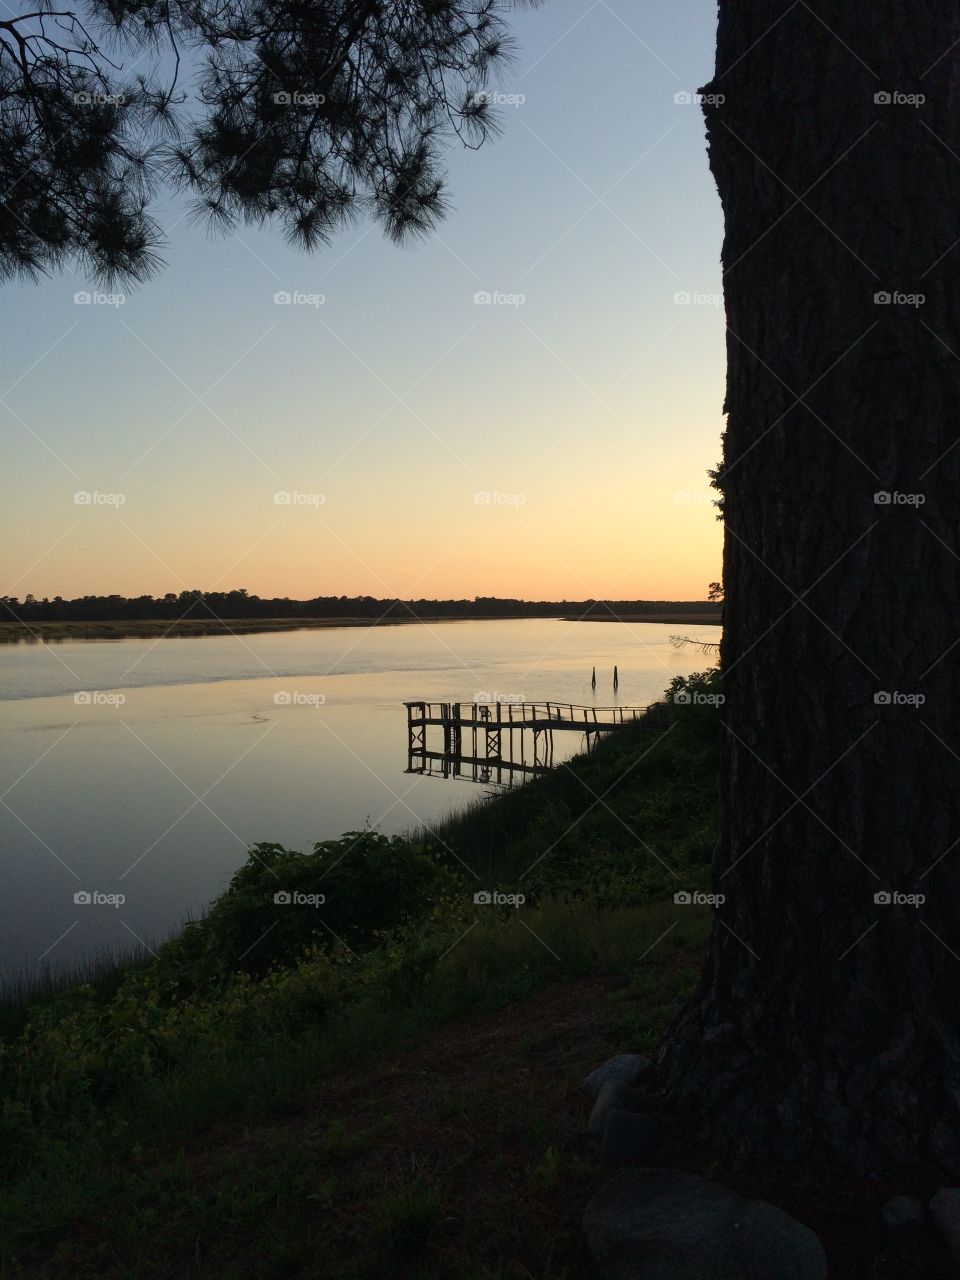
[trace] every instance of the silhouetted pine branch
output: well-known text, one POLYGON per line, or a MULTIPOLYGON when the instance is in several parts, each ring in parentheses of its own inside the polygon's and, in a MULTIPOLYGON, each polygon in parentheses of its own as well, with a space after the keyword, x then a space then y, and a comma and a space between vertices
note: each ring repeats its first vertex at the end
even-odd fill
POLYGON ((0 22, 0 277, 37 276, 76 260, 87 273, 106 280, 143 280, 160 266, 161 231, 147 209, 161 178, 194 194, 194 213, 225 231, 242 222, 277 222, 292 242, 313 250, 356 215, 373 216, 395 241, 427 233, 446 213, 441 147, 451 131, 473 148, 498 130, 486 89, 489 76, 511 56, 506 12, 525 0, 90 0, 78 11, 41 1, 0 22), (196 73, 189 93, 181 87, 181 56, 186 53, 196 73))

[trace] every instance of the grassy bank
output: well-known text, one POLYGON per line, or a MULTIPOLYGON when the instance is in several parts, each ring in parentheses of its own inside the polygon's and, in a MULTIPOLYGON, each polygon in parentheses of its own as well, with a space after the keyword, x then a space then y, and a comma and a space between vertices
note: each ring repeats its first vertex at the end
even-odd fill
MULTIPOLYGON (((0 1232, 11 1275, 48 1276, 368 1276, 417 1271, 442 1216, 447 1175, 426 1169, 368 1169, 369 1233, 343 1217, 340 1167, 375 1137, 325 1113, 318 1097, 328 1079, 362 1079, 403 1052, 415 1052, 452 1020, 483 1017, 544 992, 599 981, 608 995, 629 991, 614 1020, 620 1047, 652 1048, 693 983, 710 923, 704 911, 672 903, 673 891, 704 886, 716 817, 716 727, 712 707, 678 705, 658 731, 627 728, 569 766, 430 830, 390 839, 369 831, 350 833, 304 854, 260 844, 207 915, 161 948, 157 959, 105 982, 55 994, 37 1004, 0 1046, 3 1091, 0 1232), (250 1126, 277 1137, 270 1158, 227 1160, 217 1132, 229 1132, 231 1153, 250 1126), (521 906, 475 904, 478 889, 526 899, 521 906), (222 1160, 214 1177, 201 1155, 215 1148, 222 1160), (291 1141, 290 1116, 311 1116, 291 1141)), ((452 1256, 440 1266, 431 1251, 431 1276, 510 1275, 495 1258, 452 1256)), ((545 1127, 529 1172, 530 1188, 546 1192, 558 1176, 545 1127)), ((446 1106, 456 1108, 456 1080, 446 1106)))

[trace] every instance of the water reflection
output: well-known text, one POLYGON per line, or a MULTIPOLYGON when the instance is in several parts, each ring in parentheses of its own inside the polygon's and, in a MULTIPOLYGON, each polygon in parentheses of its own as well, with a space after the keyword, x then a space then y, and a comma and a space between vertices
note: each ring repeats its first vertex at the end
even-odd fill
POLYGON ((555 734, 566 738, 569 749, 573 734, 573 750, 592 750, 600 737, 628 723, 650 718, 662 705, 602 708, 552 702, 528 703, 513 701, 506 703, 407 702, 407 774, 465 780, 489 786, 510 787, 550 770, 555 764, 555 734))
MULTIPOLYGON (((277 841, 297 850, 368 824, 388 834, 434 823, 463 804, 463 789, 436 784, 436 775, 502 788, 563 762, 595 740, 608 714, 656 700, 673 676, 701 668, 705 657, 670 646, 670 625, 520 620, 265 633, 243 636, 110 640, 0 646, 0 794, 0 887, 4 908, 0 932, 0 971, 65 964, 108 948, 153 944, 220 893, 256 841, 277 841), (406 700, 478 709, 445 746, 449 759, 410 758, 406 700), (578 723, 547 738, 542 720, 557 720, 560 698, 578 723), (122 906, 74 900, 77 893, 124 894, 122 906), (523 725, 523 706, 537 708, 539 744, 523 725), (595 665, 600 707, 590 700, 595 665), (610 696, 614 665, 619 677, 618 696, 610 696), (483 702, 491 718, 479 724, 483 702)), ((427 726, 427 752, 445 752, 442 726, 427 726)), ((703 641, 718 633, 704 627, 703 641)))

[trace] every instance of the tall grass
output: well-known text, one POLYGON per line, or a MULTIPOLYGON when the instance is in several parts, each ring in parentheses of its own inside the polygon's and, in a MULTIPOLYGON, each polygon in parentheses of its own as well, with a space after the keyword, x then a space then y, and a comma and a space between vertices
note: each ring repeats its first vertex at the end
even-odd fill
POLYGON ((27 1023, 31 1010, 48 1004, 64 993, 82 986, 91 988, 98 995, 108 999, 115 995, 130 974, 149 968, 154 962, 155 950, 177 935, 187 920, 183 918, 180 928, 172 928, 165 938, 154 940, 150 949, 135 945, 101 948, 92 953, 52 966, 16 970, 0 974, 0 1040, 17 1035, 27 1023))
POLYGON ((666 977, 672 958, 683 955, 694 968, 710 927, 707 910, 658 902, 618 911, 599 911, 587 903, 544 903, 527 913, 503 917, 493 910, 459 938, 431 938, 432 963, 391 963, 373 952, 354 965, 349 991, 327 1019, 264 1032, 255 1040, 231 1020, 230 1010, 214 1011, 207 1029, 181 1053, 175 1067, 103 1103, 79 1111, 80 1124, 55 1125, 42 1137, 30 1161, 19 1161, 0 1204, 0 1246, 11 1257, 74 1221, 132 1196, 130 1177, 138 1174, 142 1151, 168 1152, 218 1120, 234 1117, 260 1118, 283 1115, 312 1093, 320 1076, 345 1065, 395 1055, 418 1040, 425 1030, 458 1017, 486 1012, 531 995, 551 983, 596 974, 646 975, 646 1006, 656 1014, 624 1041, 625 1049, 651 1050, 679 1005, 673 975, 666 977))
POLYGON ((128 948, 108 949, 55 966, 25 969, 0 976, 0 1038, 18 1034, 26 1023, 30 1009, 49 1002, 64 992, 79 986, 88 985, 98 993, 108 998, 116 993, 125 977, 131 972, 149 965, 152 961, 151 953, 132 945, 128 948))
MULTIPOLYGON (((410 835, 476 878, 531 891, 548 892, 590 881, 611 858, 624 870, 658 858, 682 868, 707 867, 715 838, 717 803, 717 716, 713 707, 662 708, 657 716, 625 727, 605 737, 590 753, 577 756, 510 792, 486 796, 465 810, 418 827, 410 835)), ((668 879, 657 885, 665 893, 668 879)))

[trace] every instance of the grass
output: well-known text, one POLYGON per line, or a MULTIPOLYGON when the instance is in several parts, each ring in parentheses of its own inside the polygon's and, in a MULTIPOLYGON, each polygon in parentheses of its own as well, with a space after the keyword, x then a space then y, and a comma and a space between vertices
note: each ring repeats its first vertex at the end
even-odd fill
MULTIPOLYGON (((697 975, 707 920, 686 918, 687 939, 677 945, 674 931, 641 962, 636 952, 619 975, 557 978, 525 998, 484 1013, 471 1008, 403 1039, 382 1040, 381 1050, 304 1079, 295 1106, 233 1111, 172 1141, 147 1145, 123 1159, 63 1168, 63 1186, 80 1179, 92 1183, 87 1199, 50 1201, 48 1224, 3 1272, 17 1280, 281 1280, 531 1280, 600 1280, 579 1230, 584 1204, 611 1175, 596 1162, 596 1144, 583 1134, 590 1103, 578 1086, 582 1075, 613 1052, 653 1049, 697 975), (638 1001, 650 1005, 642 1020, 631 1013, 638 1001)), ((734 1167, 651 1091, 647 1102, 665 1130, 658 1164, 697 1172, 780 1205, 815 1229, 827 1247, 832 1280, 947 1280, 956 1270, 934 1232, 891 1238, 877 1228, 880 1205, 895 1191, 924 1192, 887 1181, 861 1182, 822 1168, 734 1167)), ((665 903, 640 908, 628 923, 650 936, 666 919, 665 903)))
MULTIPOLYGON (((57 966, 42 969, 30 968, 0 976, 0 1042, 14 1038, 23 1031, 34 1011, 55 1001, 59 996, 81 987, 88 988, 105 1001, 112 999, 132 974, 150 969, 154 952, 132 944, 103 949, 57 966)), ((167 941, 178 936, 179 930, 173 928, 167 937, 167 941)), ((152 938, 154 946, 161 945, 160 939, 152 938)))
POLYGON ((510 887, 528 892, 606 892, 613 901, 626 886, 660 896, 685 886, 681 879, 689 871, 699 887, 711 859, 717 820, 715 713, 708 709, 690 708, 684 716, 673 715, 663 726, 628 725, 601 743, 590 755, 577 757, 514 791, 489 797, 465 810, 416 831, 413 835, 461 868, 465 866, 484 887, 510 887))
MULTIPOLYGON (((590 956, 578 957, 575 944, 587 931, 575 907, 543 909, 534 929, 563 958, 560 966, 514 922, 501 940, 492 924, 479 926, 450 955, 420 997, 399 1008, 383 994, 344 1017, 331 1041, 312 1037, 254 1061, 235 1062, 217 1081, 207 1069, 159 1085, 135 1104, 139 1141, 130 1146, 119 1107, 113 1132, 49 1154, 14 1189, 3 1209, 12 1276, 91 1278, 310 1276, 333 1280, 368 1280, 385 1275, 519 1277, 518 1261, 553 1249, 558 1194, 585 1199, 596 1172, 579 1154, 576 1117, 558 1134, 557 1092, 567 1094, 606 1048, 653 1048, 654 1039, 610 1040, 618 1014, 596 976, 578 980, 573 973, 626 965, 661 934, 670 908, 658 904, 598 921, 590 956), (228 1087, 227 1098, 198 1100, 198 1085, 228 1087), (459 1087, 457 1105, 438 1104, 435 1089, 459 1087), (547 999, 541 1018, 530 1016, 528 1002, 547 999), (585 1010, 591 1015, 575 1034, 564 1020, 583 1022, 585 1010)), ((677 964, 696 971, 707 928, 706 918, 688 916, 644 962, 672 978, 677 964)), ((562 1253, 579 1252, 574 1218, 568 1214, 562 1253)), ((561 1263, 542 1274, 557 1278, 584 1274, 561 1263)), ((665 989, 660 1004, 662 1025, 675 1010, 665 989)))
POLYGON ((443 1202, 442 1192, 438 1186, 418 1178, 396 1189, 384 1193, 379 1202, 375 1220, 385 1251, 397 1259, 423 1254, 432 1236, 439 1226, 443 1202))
POLYGON ((0 1041, 16 1036, 23 1030, 33 1010, 52 1002, 59 996, 81 986, 88 987, 105 1000, 112 998, 131 974, 150 967, 153 954, 140 946, 109 948, 80 958, 73 962, 38 971, 34 968, 0 977, 0 1041))
MULTIPOLYGON (((49 1134, 30 1167, 9 1182, 0 1214, 0 1228, 14 1276, 54 1277, 68 1258, 71 1277, 314 1275, 335 1278, 392 1274, 390 1262, 429 1248, 420 1193, 438 1177, 417 1176, 404 1193, 398 1168, 380 1166, 384 1142, 398 1127, 382 1095, 369 1118, 347 1102, 338 1115, 318 1112, 315 1097, 323 1081, 345 1071, 354 1085, 380 1064, 416 1050, 430 1034, 459 1035, 458 1027, 523 1002, 554 985, 577 1005, 576 982, 631 970, 647 947, 654 948, 641 965, 662 976, 652 1014, 643 1029, 627 1030, 615 1004, 604 1013, 625 1048, 650 1050, 679 1006, 673 993, 677 964, 695 974, 708 929, 706 912, 657 903, 617 912, 599 912, 578 904, 546 904, 534 909, 528 922, 481 920, 401 1003, 390 989, 373 989, 321 1027, 241 1048, 204 1043, 194 1058, 100 1111, 98 1125, 61 1141, 49 1134), (342 1241, 323 1267, 306 1272, 308 1253, 290 1252, 291 1229, 307 1250, 318 1241, 302 1230, 322 1201, 336 1200, 374 1165, 363 1200, 391 1226, 374 1233, 361 1251, 367 1270, 349 1271, 356 1226, 342 1202, 342 1241), (279 1138, 270 1159, 243 1157, 248 1133, 267 1134, 294 1123, 297 1139, 289 1151, 279 1138), (199 1152, 219 1149, 221 1127, 238 1146, 208 1186, 196 1171, 199 1152), (204 1237, 207 1271, 193 1270, 182 1239, 204 1237), (235 1258, 239 1234, 256 1265, 235 1258)), ((415 1089, 431 1123, 460 1132, 468 1118, 506 1131, 523 1160, 522 1181, 529 1194, 549 1193, 560 1177, 553 1113, 535 1078, 524 1072, 530 1096, 523 1100, 475 1080, 443 1079, 463 1090, 455 1106, 415 1089)), ((517 1060, 543 1061, 546 1036, 519 1025, 517 1060)), ((553 1054, 564 1047, 555 1025, 549 1029, 553 1054)))

